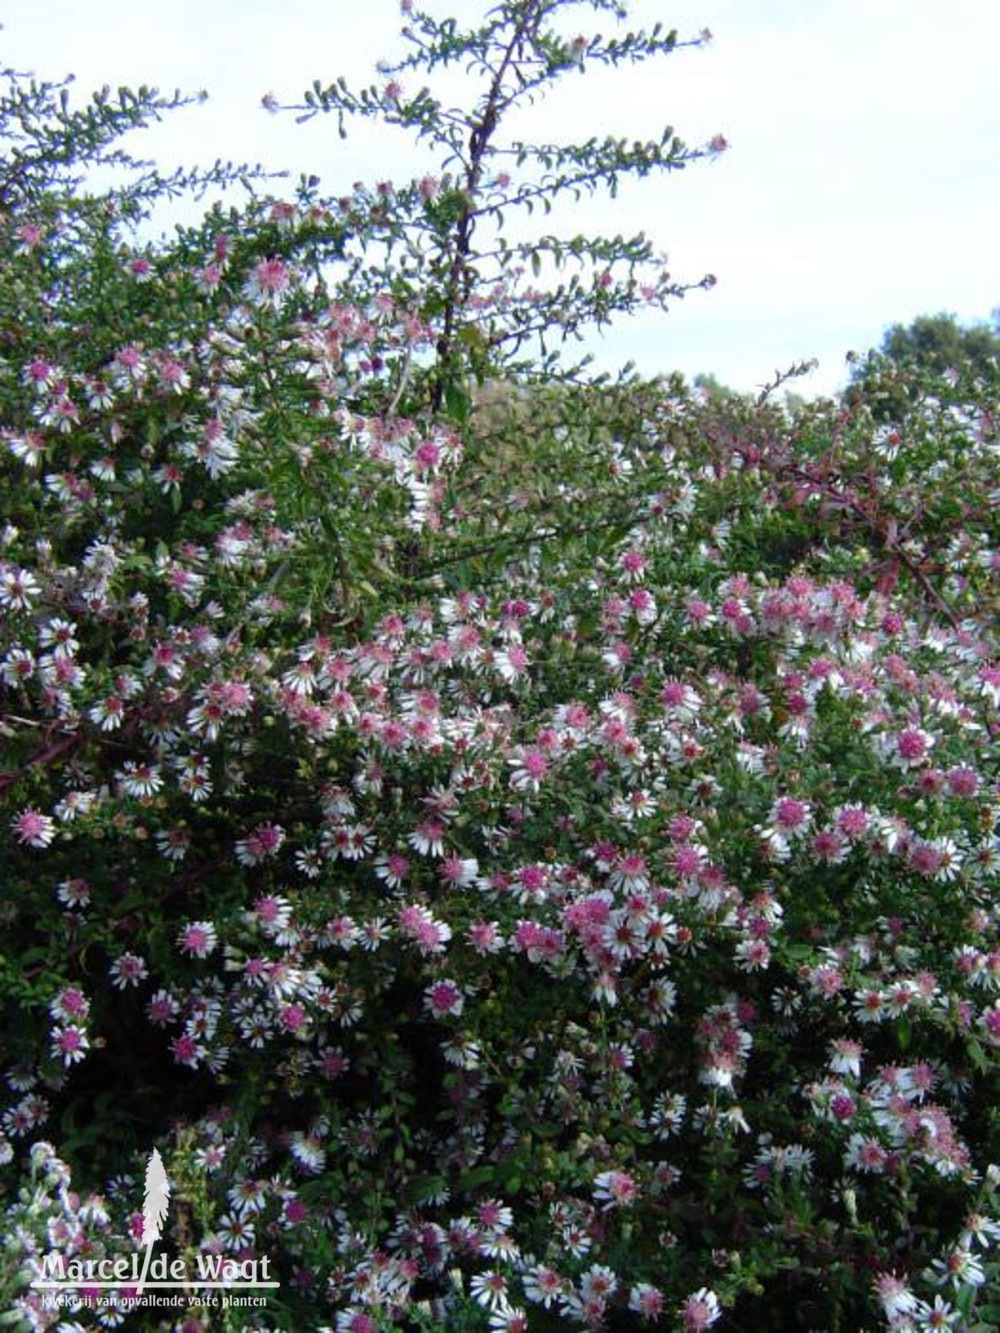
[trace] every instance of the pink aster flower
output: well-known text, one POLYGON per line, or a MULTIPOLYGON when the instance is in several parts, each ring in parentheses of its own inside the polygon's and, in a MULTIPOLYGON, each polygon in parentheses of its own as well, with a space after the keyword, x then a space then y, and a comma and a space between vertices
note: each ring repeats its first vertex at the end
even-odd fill
POLYGON ((678 878, 682 880, 697 880, 707 866, 702 849, 692 845, 680 845, 673 855, 673 869, 678 878))
POLYGON ((1000 667, 987 665, 980 669, 978 675, 980 686, 980 693, 991 700, 995 706, 1000 706, 1000 667))
POLYGON ((549 763, 545 755, 538 748, 530 747, 524 750, 521 755, 508 761, 515 768, 510 779, 510 785, 514 790, 537 792, 549 768, 549 763))
POLYGON ((472 947, 480 954, 491 954, 500 951, 504 945, 504 938, 498 923, 494 921, 479 921, 471 924, 467 932, 467 937, 472 947))
POLYGON ((50 845, 55 835, 55 825, 52 819, 33 808, 28 808, 19 813, 13 820, 11 825, 15 836, 21 845, 35 849, 44 849, 50 845))
POLYGON ((640 587, 631 590, 628 596, 628 604, 638 623, 645 626, 651 624, 656 619, 657 609, 655 598, 646 588, 640 587))
POLYGON ((912 1314, 917 1308, 919 1302, 904 1280, 891 1273, 880 1273, 873 1283, 874 1294, 882 1306, 886 1316, 891 1319, 912 1314))
POLYGON ((793 836, 803 833, 811 819, 811 809, 808 803, 796 798, 785 796, 775 801, 771 811, 771 819, 775 827, 786 836, 793 836))
POLYGON ((666 1307, 665 1300, 662 1291, 648 1283, 639 1283, 632 1287, 629 1298, 629 1309, 645 1319, 656 1320, 661 1317, 666 1307))
POLYGON ((849 1141, 846 1154, 847 1165, 862 1173, 880 1174, 885 1171, 889 1156, 886 1150, 877 1139, 859 1134, 854 1134, 849 1141))
POLYGON ((646 567, 646 563, 641 551, 631 547, 623 553, 619 560, 619 567, 623 577, 626 581, 633 582, 641 581, 646 567))
POLYGON ((177 1037, 171 1044, 171 1051, 178 1062, 194 1069, 207 1053, 205 1049, 193 1035, 186 1033, 177 1037))
POLYGON ((447 888, 456 889, 467 887, 475 883, 479 873, 479 866, 476 858, 464 858, 452 856, 445 859, 438 868, 438 876, 447 888))
POLYGON ((612 870, 609 880, 612 886, 630 892, 644 892, 649 886, 650 880, 648 866, 643 856, 637 853, 629 853, 619 858, 612 870))
POLYGON ((977 771, 969 765, 962 764, 951 767, 945 775, 946 786, 950 794, 959 797, 970 797, 975 795, 979 787, 979 777, 977 771))
POLYGON ((148 976, 148 969, 144 959, 139 955, 129 952, 119 956, 111 966, 110 973, 113 986, 118 989, 123 990, 129 987, 135 987, 148 976))
POLYGON ((410 863, 407 857, 398 851, 380 858, 375 862, 375 875, 393 889, 400 887, 409 872, 410 863))
POLYGON ((441 954, 453 932, 445 923, 437 921, 426 908, 418 904, 412 904, 402 908, 398 915, 397 922, 401 933, 413 941, 423 954, 441 954))
POLYGON ((687 1298, 680 1310, 683 1321, 684 1333, 697 1333, 717 1322, 721 1315, 718 1299, 712 1290, 703 1287, 687 1298))
POLYGON ((432 440, 423 440, 414 451, 412 465, 415 472, 422 475, 435 470, 440 466, 442 459, 442 452, 439 446, 432 440))
POLYGON ((76 1025, 53 1029, 51 1045, 53 1055, 61 1059, 66 1066, 82 1061, 89 1046, 87 1035, 83 1028, 76 1025))
POLYGON ((984 1010, 980 1017, 979 1022, 985 1037, 991 1046, 996 1047, 1000 1046, 1000 1001, 991 1007, 984 1010))
POLYGON ((180 1011, 180 1004, 166 990, 160 989, 150 1000, 146 1008, 146 1014, 152 1024, 157 1027, 164 1027, 171 1021, 176 1018, 180 1011))
POLYGON ((183 927, 179 933, 178 942, 181 952, 200 959, 205 959, 217 946, 217 935, 214 925, 209 921, 198 921, 183 927))
POLYGON ((91 903, 92 889, 89 881, 81 878, 72 878, 61 882, 57 887, 57 898, 62 905, 68 908, 84 909, 91 903))
POLYGON ((49 1009, 53 1017, 63 1022, 70 1022, 78 1024, 86 1021, 90 1010, 90 1003, 83 991, 74 986, 68 986, 61 991, 50 1004, 49 1009))
POLYGON ((255 900, 250 918, 270 933, 276 933, 287 928, 291 918, 291 903, 282 895, 269 894, 255 900))
POLYGON ((861 1061, 863 1050, 861 1043, 847 1038, 838 1038, 830 1042, 829 1049, 829 1057, 828 1066, 833 1073, 846 1074, 856 1078, 860 1076, 861 1061))
POLYGON ((929 732, 918 727, 912 726, 906 728, 897 735, 890 739, 890 754, 893 760, 905 768, 917 767, 924 762, 936 740, 929 732))
POLYGON ((837 830, 849 839, 859 839, 869 830, 870 820, 864 808, 858 805, 845 805, 837 809, 835 816, 837 830))
POLYGON ((291 272, 283 261, 275 257, 270 257, 259 262, 253 270, 248 285, 248 293, 252 298, 260 301, 277 300, 291 285, 291 272))
POLYGON ((252 866, 277 853, 284 843, 285 833, 281 825, 259 825, 244 838, 237 841, 235 851, 238 860, 243 864, 252 866))
POLYGON ((464 1007, 464 998, 460 989, 454 981, 442 979, 431 984, 425 991, 425 1005, 434 1018, 460 1015, 464 1007))
POLYGON ((421 855, 442 856, 444 852, 443 842, 445 831, 443 824, 430 820, 421 824, 409 836, 410 845, 421 855))
POLYGON ((616 1208, 628 1207, 635 1203, 638 1196, 638 1188, 634 1178, 628 1173, 617 1170, 610 1170, 598 1174, 594 1180, 594 1197, 605 1211, 616 1208))
POLYGON ((846 1123, 852 1120, 857 1111, 857 1107, 854 1099, 849 1093, 840 1092, 835 1094, 830 1098, 829 1108, 831 1116, 839 1122, 846 1123))
POLYGON ((494 660, 495 668, 504 680, 509 683, 516 681, 525 675, 528 669, 529 663, 527 654, 521 645, 513 642, 508 648, 499 650, 495 655, 494 660))
POLYGON ((299 1033, 306 1025, 308 1021, 308 1016, 303 1006, 297 1003, 291 1003, 282 1008, 279 1015, 279 1022, 282 1028, 291 1033, 299 1033))
POLYGON ((819 831, 812 840, 811 849, 814 856, 819 862, 830 864, 838 864, 845 860, 847 855, 847 847, 840 833, 835 828, 829 827, 819 831))
POLYGON ((41 227, 36 224, 29 223, 18 227, 15 232, 17 239, 17 253, 23 255, 28 253, 44 244, 44 233, 41 227))

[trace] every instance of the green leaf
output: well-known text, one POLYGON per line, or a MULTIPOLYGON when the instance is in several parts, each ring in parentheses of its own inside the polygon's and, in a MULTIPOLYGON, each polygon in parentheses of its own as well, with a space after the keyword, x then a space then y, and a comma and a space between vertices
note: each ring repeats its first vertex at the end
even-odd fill
POLYGON ((966 1041, 966 1052, 972 1063, 979 1072, 985 1073, 993 1069, 993 1061, 987 1054, 980 1042, 974 1039, 966 1041))
POLYGON ((463 385, 451 379, 445 386, 444 393, 444 401, 445 407, 450 417, 460 424, 466 424, 471 414, 472 402, 471 395, 463 385))
POLYGON ((491 1165, 483 1165, 471 1169, 460 1176, 458 1180, 458 1192, 468 1192, 490 1183, 495 1179, 495 1168, 491 1165))

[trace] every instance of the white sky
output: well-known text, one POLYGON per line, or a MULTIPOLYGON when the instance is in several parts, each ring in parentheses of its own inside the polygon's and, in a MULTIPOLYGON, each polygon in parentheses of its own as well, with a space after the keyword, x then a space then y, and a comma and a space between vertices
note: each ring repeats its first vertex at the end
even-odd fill
MULTIPOLYGON (((653 138, 669 123, 692 146, 721 131, 733 146, 720 159, 623 190, 617 201, 573 215, 573 230, 647 231, 679 280, 716 274, 715 290, 692 293, 669 313, 618 323, 595 349, 605 369, 633 358, 644 371, 710 371, 735 388, 753 389, 793 362, 817 356, 821 369, 793 388, 825 393, 844 381, 844 353, 877 344, 887 324, 946 309, 966 320, 985 319, 1000 302, 1000 98, 997 93, 1000 5, 993 0, 762 0, 633 0, 631 26, 661 21, 684 37, 709 27, 715 38, 708 50, 681 51, 642 68, 568 80, 566 91, 538 108, 535 133, 548 139, 610 133, 653 138)), ((233 159, 320 175, 332 195, 357 180, 401 179, 429 167, 397 140, 356 134, 342 143, 330 117, 297 127, 292 116, 270 117, 259 105, 264 92, 294 102, 316 77, 326 84, 343 73, 355 87, 373 81, 375 60, 399 52, 397 0, 8 0, 1 8, 0 63, 50 79, 75 73, 81 94, 105 83, 208 90, 210 99, 134 140, 133 150, 169 166, 233 159)), ((485 0, 431 0, 435 11, 471 21, 483 13, 485 0)), ((582 33, 613 30, 609 15, 595 21, 581 9, 574 21, 582 33)))

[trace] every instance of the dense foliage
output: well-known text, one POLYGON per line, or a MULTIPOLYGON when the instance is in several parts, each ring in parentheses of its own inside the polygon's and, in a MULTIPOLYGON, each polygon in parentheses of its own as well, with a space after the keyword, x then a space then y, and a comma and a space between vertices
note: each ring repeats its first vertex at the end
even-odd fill
POLYGON ((73 113, 55 90, 11 84, 0 109, 7 145, 0 230, 0 572, 4 822, 2 912, 4 1301, 25 1328, 114 1326, 123 1311, 87 1300, 59 1309, 29 1285, 52 1254, 87 1261, 140 1248, 143 1166, 155 1145, 173 1186, 163 1245, 173 1255, 269 1256, 282 1285, 262 1312, 208 1310, 162 1326, 390 1329, 997 1327, 1000 1044, 997 431, 1000 375, 971 363, 909 380, 905 421, 883 419, 899 367, 874 357, 863 392, 797 407, 689 392, 679 379, 587 381, 529 347, 679 292, 643 239, 498 241, 495 225, 516 211, 697 158, 671 132, 647 145, 528 146, 501 138, 509 111, 588 62, 622 65, 682 46, 674 34, 579 38, 559 25, 612 1, 506 0, 474 30, 408 13, 412 56, 369 91, 316 87, 300 114, 373 115, 412 127, 442 157, 441 175, 325 201, 307 180, 295 198, 222 208, 157 246, 136 239, 143 203, 171 186, 137 168, 107 197, 88 196, 66 177, 164 105, 148 93, 73 113), (471 62, 486 90, 465 114, 404 88, 409 73, 471 62))

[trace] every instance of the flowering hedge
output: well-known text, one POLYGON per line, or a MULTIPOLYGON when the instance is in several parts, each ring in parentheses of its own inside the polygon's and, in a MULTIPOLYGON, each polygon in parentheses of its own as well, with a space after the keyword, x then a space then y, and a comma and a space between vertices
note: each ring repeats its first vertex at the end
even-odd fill
MULTIPOLYGON (((703 403, 679 382, 520 383, 486 413, 458 376, 484 349, 455 330, 540 304, 512 286, 475 308, 421 305, 412 275, 363 284, 330 276, 364 230, 383 243, 385 192, 321 204, 313 193, 214 214, 170 243, 143 247, 103 200, 70 201, 51 186, 8 198, 0 232, 2 460, 3 915, 5 1300, 26 1328, 101 1326, 123 1317, 82 1297, 72 1325, 28 1286, 48 1255, 94 1260, 140 1247, 142 1162, 158 1146, 174 1191, 165 1244, 178 1255, 270 1256, 282 1283, 252 1327, 422 1328, 995 1328, 1000 1018, 996 435, 1000 378, 928 378, 899 430, 879 422, 877 365, 864 395, 792 409, 741 399, 703 403)), ((437 189, 420 182, 406 203, 436 226, 437 189)))

